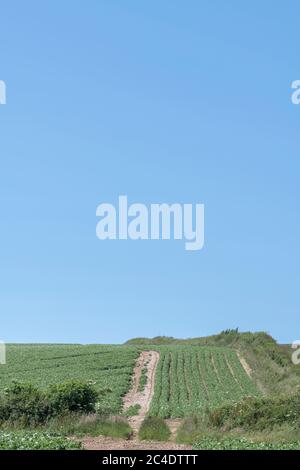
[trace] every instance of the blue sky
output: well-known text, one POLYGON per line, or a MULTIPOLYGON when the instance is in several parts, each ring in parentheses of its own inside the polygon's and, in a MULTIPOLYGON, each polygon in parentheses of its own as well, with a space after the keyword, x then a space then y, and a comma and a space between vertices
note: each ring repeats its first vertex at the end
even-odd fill
POLYGON ((170 335, 180 337, 202 336, 238 326, 241 330, 266 330, 283 342, 298 340, 300 303, 299 141, 300 107, 291 103, 291 81, 300 79, 299 58, 299 2, 195 0, 187 2, 170 0, 145 2, 131 0, 47 1, 12 1, 1 3, 0 54, 0 78, 7 84, 7 106, 0 106, 0 241, 0 285, 1 339, 10 342, 122 342, 133 336, 170 335), (99 241, 95 236, 97 204, 116 201, 120 194, 128 195, 129 202, 154 203, 204 203, 206 210, 205 248, 198 252, 186 252, 181 241, 99 241))

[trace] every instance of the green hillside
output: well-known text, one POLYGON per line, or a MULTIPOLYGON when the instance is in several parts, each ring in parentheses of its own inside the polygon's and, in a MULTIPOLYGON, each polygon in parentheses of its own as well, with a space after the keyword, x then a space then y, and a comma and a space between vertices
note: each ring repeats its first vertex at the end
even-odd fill
POLYGON ((213 409, 225 403, 238 401, 248 396, 258 396, 260 393, 254 382, 248 376, 242 366, 235 351, 229 348, 222 348, 202 346, 177 346, 159 346, 160 357, 155 380, 155 391, 150 410, 150 414, 166 418, 179 418, 191 416, 196 414, 201 415, 208 409, 213 409))
POLYGON ((254 381, 261 392, 266 395, 275 395, 283 393, 293 393, 299 384, 300 378, 300 374, 299 367, 294 365, 291 360, 292 349, 287 345, 283 346, 278 344, 271 336, 263 332, 252 333, 248 332, 241 333, 237 329, 233 330, 226 330, 216 335, 184 339, 178 339, 170 337, 161 336, 153 338, 136 338, 129 340, 126 344, 140 347, 155 347, 163 345, 201 346, 222 347, 227 347, 239 352, 245 359, 251 370, 251 375, 254 381))

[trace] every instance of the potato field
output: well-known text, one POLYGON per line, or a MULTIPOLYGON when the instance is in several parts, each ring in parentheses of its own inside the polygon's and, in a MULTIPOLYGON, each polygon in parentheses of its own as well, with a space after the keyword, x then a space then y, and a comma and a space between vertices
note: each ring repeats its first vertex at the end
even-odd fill
POLYGON ((188 346, 188 347, 169 346, 159 348, 160 360, 156 371, 155 390, 149 413, 154 416, 159 416, 163 418, 180 418, 202 413, 207 408, 214 408, 228 401, 237 401, 247 396, 255 396, 259 394, 257 387, 244 370, 234 350, 223 348, 199 347, 188 346))
MULTIPOLYGON (((158 346, 160 357, 156 371, 154 385, 154 394, 148 414, 165 418, 181 418, 201 413, 208 408, 213 408, 228 401, 237 401, 246 396, 259 394, 258 390, 243 368, 235 351, 230 348, 189 346, 158 346)), ((101 408, 110 413, 118 413, 122 411, 122 398, 130 387, 134 366, 140 351, 136 346, 69 345, 8 345, 7 364, 0 368, 0 388, 4 388, 16 380, 20 382, 32 383, 42 388, 51 384, 76 379, 92 382, 98 390, 108 390, 100 402, 101 408)))
POLYGON ((14 381, 29 383, 44 388, 51 384, 77 379, 94 383, 97 390, 108 390, 102 400, 101 404, 108 412, 117 413, 122 409, 122 397, 129 388, 135 361, 139 354, 135 347, 125 346, 87 345, 50 345, 44 344, 24 345, 7 345, 7 364, 0 367, 0 386, 2 390, 14 381))

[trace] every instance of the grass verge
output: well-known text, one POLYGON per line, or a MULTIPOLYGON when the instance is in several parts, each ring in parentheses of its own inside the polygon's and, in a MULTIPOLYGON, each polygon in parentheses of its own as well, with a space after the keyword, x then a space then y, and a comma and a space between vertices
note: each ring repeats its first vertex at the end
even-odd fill
POLYGON ((131 428, 125 417, 118 416, 112 417, 105 417, 94 414, 84 415, 79 418, 75 416, 68 416, 49 422, 48 429, 60 432, 60 433, 68 436, 72 435, 80 437, 87 435, 92 436, 99 436, 99 435, 126 439, 130 439, 132 432, 131 428))
POLYGON ((171 433, 169 428, 162 418, 155 417, 147 417, 143 422, 140 428, 139 432, 139 436, 140 440, 146 440, 165 441, 169 440, 171 433))

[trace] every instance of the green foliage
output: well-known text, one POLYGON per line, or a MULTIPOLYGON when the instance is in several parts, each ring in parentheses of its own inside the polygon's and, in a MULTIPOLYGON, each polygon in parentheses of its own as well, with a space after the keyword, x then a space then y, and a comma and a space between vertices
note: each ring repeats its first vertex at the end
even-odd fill
POLYGON ((225 402, 232 402, 248 396, 258 396, 259 392, 256 386, 246 373, 241 364, 235 351, 228 348, 185 346, 165 346, 159 348, 160 358, 156 373, 154 394, 149 411, 149 416, 158 416, 162 418, 181 418, 191 416, 195 414, 203 415, 207 409, 213 409, 225 402))
POLYGON ((47 394, 47 396, 50 406, 50 412, 53 416, 67 412, 73 412, 90 413, 95 411, 95 407, 99 394, 92 385, 84 382, 74 380, 69 382, 51 385, 47 394))
POLYGON ((156 417, 146 417, 141 426, 139 432, 139 439, 144 440, 167 441, 170 437, 171 433, 169 428, 162 418, 156 417))
POLYGON ((95 436, 102 435, 116 438, 120 438, 128 440, 132 437, 133 433, 132 429, 126 421, 122 421, 121 418, 116 418, 114 421, 110 420, 100 420, 98 424, 94 428, 88 427, 83 427, 80 429, 80 433, 89 434, 87 435, 95 436))
POLYGON ((135 346, 144 345, 157 345, 172 344, 178 341, 174 338, 173 337, 161 336, 156 336, 158 337, 151 338, 147 338, 143 337, 139 338, 134 338, 129 340, 124 344, 129 345, 137 345, 135 346))
POLYGON ((17 431, 9 432, 0 431, 0 449, 3 450, 76 450, 81 449, 81 444, 70 440, 58 434, 43 432, 17 431))
POLYGON ((139 404, 134 404, 127 408, 127 409, 124 413, 124 415, 128 417, 137 416, 139 413, 139 409, 140 411, 141 405, 139 404))
POLYGON ((258 385, 260 390, 265 394, 292 393, 300 378, 300 368, 292 364, 291 359, 291 349, 289 345, 281 346, 268 334, 264 332, 239 332, 238 329, 227 329, 216 335, 195 338, 181 339, 167 337, 151 338, 153 339, 142 338, 131 340, 127 344, 136 344, 145 348, 152 347, 149 345, 156 345, 157 348, 163 345, 194 346, 205 346, 222 348, 226 347, 237 350, 245 357, 253 372, 253 379, 258 385))
POLYGON ((29 382, 40 389, 46 389, 49 385, 63 383, 67 381, 78 380, 94 383, 96 391, 109 390, 112 392, 99 396, 99 408, 102 412, 115 414, 122 411, 122 396, 129 390, 133 370, 138 353, 138 348, 127 346, 85 345, 38 345, 27 344, 17 345, 7 345, 7 363, 4 367, 0 367, 0 390, 11 385, 16 378, 21 382, 29 382))
POLYGON ((94 410, 98 396, 98 392, 94 390, 92 385, 77 381, 73 381, 54 386, 50 386, 46 391, 39 389, 31 384, 23 384, 15 382, 0 396, 0 423, 4 423, 8 421, 12 423, 17 423, 25 427, 43 424, 51 418, 62 414, 74 412, 90 412, 94 410))
POLYGON ((201 417, 196 415, 185 419, 180 426, 177 431, 176 439, 178 443, 192 444, 197 441, 198 437, 202 430, 206 428, 206 424, 203 417, 201 417))
POLYGON ((137 346, 146 345, 180 345, 217 346, 224 346, 235 347, 244 343, 256 345, 268 345, 273 347, 276 346, 276 341, 271 336, 266 333, 262 332, 253 333, 247 332, 240 333, 237 327, 236 329, 227 329, 216 335, 184 339, 180 339, 164 336, 160 336, 152 338, 133 338, 126 342, 127 345, 139 345, 137 346))
POLYGON ((139 382, 138 391, 140 392, 144 391, 145 387, 147 383, 147 368, 143 368, 141 372, 141 374, 139 382))
POLYGON ((239 332, 238 329, 228 329, 223 331, 219 334, 205 337, 182 339, 163 337, 149 339, 145 338, 130 340, 128 344, 137 344, 141 347, 148 348, 155 346, 159 348, 164 345, 175 346, 205 346, 223 348, 225 347, 237 350, 243 355, 253 372, 253 378, 263 394, 292 393, 299 381, 300 375, 300 368, 292 364, 291 359, 291 347, 288 345, 281 346, 268 334, 264 332, 239 332))
POLYGON ((39 424, 45 421, 49 415, 50 410, 48 401, 45 394, 31 384, 22 384, 14 382, 11 387, 7 388, 0 398, 0 423, 7 421, 18 422, 25 426, 29 426, 35 424, 39 424))
POLYGON ((282 442, 271 443, 269 442, 258 442, 245 438, 227 438, 219 439, 212 437, 204 437, 194 445, 194 450, 300 450, 300 441, 282 442))
POLYGON ((248 398, 240 402, 223 406, 209 413, 209 421, 211 425, 220 428, 226 427, 226 429, 241 428, 248 430, 259 430, 270 429, 287 423, 292 426, 299 424, 300 412, 300 393, 293 396, 270 397, 254 398, 248 398))
POLYGON ((129 440, 132 434, 132 430, 127 421, 124 417, 105 417, 94 414, 84 415, 79 417, 75 415, 65 416, 50 423, 50 429, 57 430, 62 434, 69 435, 83 436, 87 435, 92 436, 98 436, 100 435, 126 439, 129 440))

